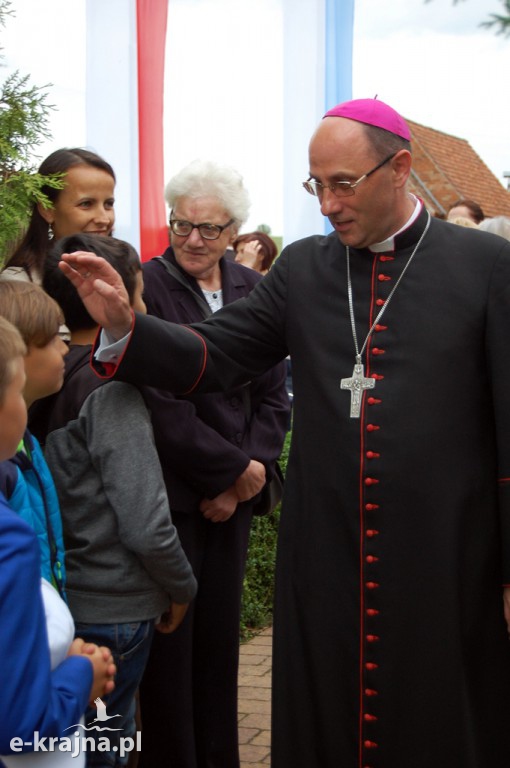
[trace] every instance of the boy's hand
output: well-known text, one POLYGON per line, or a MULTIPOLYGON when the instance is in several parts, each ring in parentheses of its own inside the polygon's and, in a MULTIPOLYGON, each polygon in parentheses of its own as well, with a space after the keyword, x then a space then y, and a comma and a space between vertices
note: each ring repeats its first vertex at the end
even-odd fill
POLYGON ((169 607, 168 611, 166 612, 160 617, 160 621, 155 626, 156 630, 162 633, 171 633, 176 630, 183 620, 188 608, 188 604, 180 604, 172 602, 169 607))
POLYGON ((93 669, 93 681, 89 701, 91 704, 95 698, 103 696, 111 692, 115 688, 114 677, 116 673, 116 669, 111 652, 108 648, 91 643, 87 643, 81 638, 76 638, 71 645, 67 656, 78 655, 86 657, 91 661, 93 669))

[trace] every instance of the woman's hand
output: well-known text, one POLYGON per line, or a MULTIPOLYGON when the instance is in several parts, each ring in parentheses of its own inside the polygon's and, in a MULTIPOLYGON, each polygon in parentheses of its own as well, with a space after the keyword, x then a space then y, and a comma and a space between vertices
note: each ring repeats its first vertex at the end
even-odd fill
POLYGON ((239 251, 236 254, 235 261, 257 271, 260 271, 263 258, 262 245, 255 240, 242 244, 239 251))
POLYGON ((236 510, 239 500, 234 485, 232 487, 221 493, 213 499, 203 499, 200 505, 200 510, 205 518, 214 522, 224 522, 230 518, 236 510))
POLYGON ((252 498, 260 492, 266 483, 266 473, 265 466, 260 462, 256 460, 251 460, 245 471, 238 477, 235 483, 235 489, 238 495, 239 501, 246 501, 252 498))

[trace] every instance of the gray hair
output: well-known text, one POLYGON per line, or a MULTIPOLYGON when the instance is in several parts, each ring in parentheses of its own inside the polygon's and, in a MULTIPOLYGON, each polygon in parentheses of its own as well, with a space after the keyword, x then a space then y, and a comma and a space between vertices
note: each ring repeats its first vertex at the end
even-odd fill
POLYGON ((485 231, 493 233, 510 240, 510 218, 505 216, 497 216, 491 219, 485 219, 479 224, 479 228, 485 231))
POLYGON ((178 199, 184 197, 196 198, 203 197, 213 197, 218 199, 223 205, 228 214, 234 219, 234 224, 238 228, 246 222, 251 204, 248 193, 243 184, 242 176, 232 167, 218 164, 214 162, 197 159, 182 169, 170 179, 165 188, 165 199, 169 207, 173 209, 178 199))

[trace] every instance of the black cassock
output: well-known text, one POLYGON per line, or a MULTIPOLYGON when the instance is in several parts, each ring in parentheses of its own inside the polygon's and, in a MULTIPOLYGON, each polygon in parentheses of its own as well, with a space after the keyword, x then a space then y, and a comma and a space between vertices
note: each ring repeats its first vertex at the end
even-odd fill
MULTIPOLYGON (((202 378, 205 383, 220 380, 225 387, 255 375, 291 353, 294 394, 293 431, 279 541, 274 632, 273 733, 272 768, 507 768, 510 764, 510 646, 503 614, 502 584, 510 584, 510 243, 487 234, 434 220, 362 355, 366 375, 376 379, 375 388, 364 393, 360 419, 349 418, 351 393, 340 389, 340 380, 352 375, 355 357, 347 295, 346 254, 336 235, 308 238, 289 246, 250 297, 228 307, 193 330, 160 325, 152 318, 138 317, 132 340, 119 369, 119 376, 183 391, 202 378)), ((350 261, 357 332, 360 348, 370 326, 396 282, 424 228, 427 216, 423 210, 417 221, 396 239, 396 250, 386 255, 351 249, 350 261)))

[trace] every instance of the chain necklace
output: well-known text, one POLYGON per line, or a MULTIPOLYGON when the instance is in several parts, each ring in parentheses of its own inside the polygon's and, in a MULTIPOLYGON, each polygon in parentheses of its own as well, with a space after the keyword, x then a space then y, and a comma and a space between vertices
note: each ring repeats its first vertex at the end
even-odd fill
POLYGON ((364 376, 364 367, 362 363, 362 355, 373 332, 386 310, 405 273, 418 250, 428 230, 431 218, 429 213, 425 228, 393 288, 378 313, 369 330, 361 348, 359 350, 356 328, 352 285, 350 269, 350 248, 346 245, 347 282, 349 309, 352 333, 355 351, 355 362, 352 377, 341 379, 340 388, 351 391, 350 418, 360 418, 362 396, 365 389, 374 389, 376 383, 374 378, 364 376))

